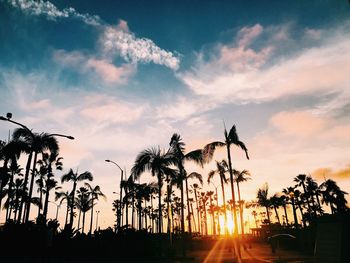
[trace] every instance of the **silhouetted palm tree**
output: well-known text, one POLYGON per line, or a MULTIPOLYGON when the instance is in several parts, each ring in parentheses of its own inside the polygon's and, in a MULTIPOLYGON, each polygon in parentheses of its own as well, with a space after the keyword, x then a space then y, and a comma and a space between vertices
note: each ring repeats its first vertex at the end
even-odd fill
POLYGON ((199 185, 195 183, 192 186, 193 190, 195 194, 195 198, 197 214, 198 230, 199 233, 201 233, 201 222, 200 220, 201 216, 201 212, 199 208, 199 198, 197 194, 199 189, 199 185))
POLYGON ((243 182, 245 182, 251 179, 251 178, 247 176, 250 176, 250 172, 246 170, 241 171, 233 169, 234 177, 234 181, 236 182, 238 193, 238 199, 240 216, 241 226, 242 237, 244 237, 244 232, 243 213, 243 208, 244 202, 242 202, 241 197, 239 184, 243 182))
POLYGON ((307 176, 304 174, 300 174, 294 178, 294 182, 298 183, 297 184, 297 186, 302 186, 307 205, 308 209, 308 211, 311 215, 311 208, 310 204, 309 195, 306 189, 306 182, 307 176))
POLYGON ((174 169, 169 168, 169 166, 175 164, 176 160, 174 156, 171 152, 166 152, 166 153, 162 151, 158 148, 151 148, 145 150, 138 154, 135 161, 134 165, 132 168, 131 172, 134 179, 135 180, 139 178, 141 174, 147 170, 150 171, 152 176, 156 176, 158 181, 158 233, 162 233, 162 228, 161 191, 163 183, 164 176, 168 174, 173 174, 175 173, 174 169))
POLYGON ((90 183, 85 183, 85 185, 88 189, 89 190, 88 194, 90 195, 91 201, 91 211, 90 228, 89 233, 92 234, 93 219, 93 215, 94 201, 99 199, 99 197, 104 197, 102 198, 106 199, 106 197, 102 192, 100 189, 100 185, 99 187, 98 185, 94 187, 89 184, 90 183))
MULTIPOLYGON (((90 196, 89 191, 86 187, 80 187, 77 192, 78 196, 78 197, 75 202, 77 206, 78 209, 83 213, 82 224, 82 233, 84 233, 85 219, 85 215, 92 207, 92 199, 88 196, 90 196)), ((80 215, 79 213, 79 218, 78 220, 80 221, 80 215)), ((79 229, 79 224, 80 222, 78 222, 78 227, 79 229)))
POLYGON ((228 165, 230 177, 230 181, 232 196, 233 205, 234 227, 234 234, 237 235, 238 233, 238 225, 236 211, 236 203, 234 187, 233 172, 231 158, 231 154, 230 149, 231 145, 235 145, 242 149, 245 153, 246 154, 246 158, 249 159, 248 152, 246 145, 241 141, 239 139, 238 135, 236 131, 236 127, 237 126, 233 125, 228 134, 226 128, 225 128, 224 132, 225 140, 224 142, 218 141, 213 142, 206 145, 203 151, 203 155, 205 160, 208 161, 212 158, 214 152, 217 147, 224 147, 226 146, 228 161, 228 165))
POLYGON ((265 207, 267 216, 268 217, 268 221, 269 225, 271 223, 270 219, 269 208, 271 205, 270 199, 268 197, 268 186, 266 182, 262 187, 258 189, 257 196, 257 201, 259 205, 260 206, 265 207))
POLYGON ((298 227, 298 221, 296 211, 295 196, 295 192, 294 194, 295 188, 293 187, 287 187, 282 190, 283 193, 287 196, 291 203, 293 212, 294 222, 295 227, 298 227))
POLYGON ((193 210, 191 213, 190 206, 189 189, 188 184, 188 180, 191 179, 197 179, 202 186, 203 184, 203 180, 202 175, 196 172, 193 172, 184 176, 186 176, 185 184, 186 182, 186 196, 187 202, 188 216, 189 228, 189 232, 192 233, 191 218, 191 214, 193 214, 193 210))
MULTIPOLYGON (((185 154, 185 144, 179 134, 174 133, 171 139, 170 144, 171 149, 176 159, 176 165, 179 170, 180 183, 181 201, 182 204, 181 209, 181 232, 183 233, 185 232, 184 213, 184 195, 183 180, 186 184, 186 189, 188 189, 188 184, 185 170, 184 165, 185 160, 189 160, 193 161, 203 167, 203 158, 201 149, 194 150, 185 154)), ((191 225, 189 205, 188 196, 188 191, 186 191, 187 195, 188 218, 189 232, 192 233, 191 225)))
POLYGON ((287 195, 283 194, 281 195, 280 195, 279 199, 281 200, 279 201, 284 210, 284 213, 286 221, 286 224, 288 227, 289 223, 287 211, 287 207, 288 201, 289 199, 287 195))
POLYGON ((226 161, 224 160, 223 160, 220 162, 216 161, 216 165, 217 169, 215 170, 211 170, 208 174, 208 185, 216 173, 217 174, 221 177, 220 178, 221 186, 223 203, 224 215, 224 219, 225 233, 227 233, 227 219, 226 202, 224 186, 224 184, 227 184, 227 180, 225 176, 225 174, 228 168, 228 165, 226 161))
MULTIPOLYGON (((61 191, 59 192, 55 192, 55 201, 61 200, 60 201, 59 205, 61 206, 65 200, 66 202, 66 208, 65 223, 65 227, 68 223, 68 217, 69 209, 73 200, 72 199, 72 195, 69 191, 63 192, 65 191, 61 191)), ((74 201, 73 204, 74 206, 74 201)))
POLYGON ((77 185, 78 182, 86 180, 92 181, 93 179, 93 177, 91 173, 87 171, 83 172, 85 173, 78 174, 78 172, 77 170, 75 174, 71 168, 68 173, 64 174, 61 179, 61 183, 73 181, 73 187, 71 193, 70 211, 70 215, 69 226, 71 230, 73 226, 74 214, 74 207, 75 193, 77 185))
POLYGON ((274 210, 275 211, 275 215, 279 224, 281 225, 280 217, 279 216, 278 211, 277 211, 280 206, 282 205, 280 201, 281 201, 280 196, 279 198, 278 194, 274 194, 270 199, 271 206, 274 210))
POLYGON ((349 211, 349 209, 346 204, 347 204, 347 200, 345 198, 346 192, 342 191, 335 181, 331 179, 327 179, 326 181, 322 183, 320 187, 322 190, 322 202, 325 203, 330 206, 332 215, 333 214, 337 213, 341 213, 349 211))

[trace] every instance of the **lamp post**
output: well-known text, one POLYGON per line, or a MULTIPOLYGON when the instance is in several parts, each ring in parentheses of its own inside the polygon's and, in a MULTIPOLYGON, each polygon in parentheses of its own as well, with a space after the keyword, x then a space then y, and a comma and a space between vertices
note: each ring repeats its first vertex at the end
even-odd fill
POLYGON ((97 216, 96 217, 96 230, 95 231, 99 230, 98 229, 98 220, 100 211, 98 211, 100 210, 96 211, 97 216))
POLYGON ((121 228, 122 211, 122 189, 123 173, 123 169, 115 162, 108 159, 107 159, 104 161, 111 163, 115 165, 119 168, 121 173, 120 188, 120 207, 118 212, 117 223, 117 230, 120 226, 121 228))
MULTIPOLYGON (((30 187, 28 196, 29 196, 28 200, 25 207, 24 214, 23 218, 24 222, 27 222, 29 218, 30 210, 30 203, 29 201, 31 197, 33 189, 34 173, 35 173, 36 159, 38 152, 37 152, 33 149, 31 149, 31 151, 28 157, 24 181, 24 187, 26 187, 28 182, 29 173, 33 155, 33 151, 34 153, 34 159, 32 171, 32 179, 30 183, 30 187)), ((7 121, 11 123, 15 124, 21 127, 27 131, 32 138, 33 142, 35 141, 35 136, 31 129, 30 129, 25 125, 21 123, 12 120, 12 113, 8 113, 7 112, 6 117, 0 116, 0 120, 7 121)), ((54 133, 55 134, 47 134, 48 137, 63 137, 74 141, 74 137, 66 135, 54 133)), ((22 201, 19 210, 18 221, 20 222, 22 216, 22 212, 24 203, 24 201, 22 201)))

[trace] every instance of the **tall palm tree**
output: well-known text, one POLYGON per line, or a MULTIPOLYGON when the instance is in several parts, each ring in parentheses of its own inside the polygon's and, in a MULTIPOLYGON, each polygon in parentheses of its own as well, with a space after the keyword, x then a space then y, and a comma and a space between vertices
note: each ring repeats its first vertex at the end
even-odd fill
POLYGON ((257 196, 257 201, 259 206, 265 207, 267 216, 268 217, 268 221, 269 225, 271 223, 270 219, 269 208, 271 204, 270 200, 268 197, 268 185, 266 182, 262 187, 258 189, 257 196))
POLYGON ((83 172, 85 173, 78 174, 78 170, 74 173, 72 169, 70 169, 68 173, 64 174, 61 179, 61 183, 68 182, 73 182, 73 187, 71 193, 70 211, 70 215, 69 224, 70 229, 72 229, 73 225, 74 213, 74 205, 75 195, 77 184, 78 182, 86 180, 91 181, 93 180, 93 177, 91 173, 87 171, 83 172))
POLYGON ((279 216, 278 212, 278 208, 282 205, 280 201, 281 201, 280 196, 278 194, 274 194, 270 199, 271 206, 274 210, 275 211, 275 215, 279 224, 281 225, 280 217, 279 216))
POLYGON ((245 153, 247 159, 249 160, 248 151, 247 147, 246 146, 239 138, 236 130, 236 126, 234 124, 228 133, 225 126, 224 132, 224 136, 225 138, 224 142, 219 141, 215 141, 206 145, 203 151, 203 155, 205 160, 208 161, 211 159, 217 147, 226 147, 227 153, 228 165, 230 177, 230 181, 232 196, 233 205, 234 225, 234 233, 237 237, 238 233, 238 225, 236 211, 236 206, 234 186, 233 173, 231 157, 231 153, 230 151, 231 145, 235 145, 242 149, 245 153))
MULTIPOLYGON (((39 153, 43 153, 44 151, 48 151, 51 153, 57 153, 58 155, 59 149, 58 142, 52 135, 45 133, 31 133, 30 131, 23 128, 19 128, 14 131, 13 136, 15 139, 24 141, 28 145, 30 146, 30 150, 34 155, 32 168, 32 172, 30 182, 28 196, 28 200, 31 200, 35 178, 36 171, 37 159, 39 153)), ((31 207, 30 202, 27 201, 26 206, 24 217, 24 222, 28 222, 30 213, 30 209, 31 207)), ((28 175, 29 177, 29 170, 28 175)), ((27 176, 27 170, 26 173, 27 176)), ((30 164, 29 167, 30 169, 30 164)), ((25 179, 26 181, 26 176, 25 179)))
POLYGON ((249 171, 247 170, 240 171, 235 169, 233 170, 234 176, 234 181, 236 182, 238 194, 238 199, 240 216, 242 237, 244 237, 244 230, 243 213, 244 201, 241 200, 241 197, 239 184, 247 181, 251 179, 249 176, 251 175, 249 171))
POLYGON ((175 156, 176 160, 176 165, 179 170, 180 183, 181 201, 182 204, 181 209, 181 232, 183 233, 185 232, 184 199, 184 192, 183 181, 185 181, 186 185, 187 204, 188 214, 188 221, 189 231, 191 234, 192 230, 190 216, 189 200, 188 193, 188 185, 185 168, 184 167, 184 163, 187 159, 193 161, 203 167, 203 160, 202 149, 198 149, 185 154, 185 144, 179 134, 174 133, 170 140, 170 144, 171 150, 175 156))
POLYGON ((295 227, 298 227, 298 220, 296 212, 295 195, 295 188, 293 187, 287 187, 282 190, 282 194, 283 193, 287 196, 291 203, 293 212, 294 222, 295 227))
POLYGON ((70 192, 69 191, 63 192, 65 191, 61 191, 59 192, 55 192, 55 201, 56 201, 60 200, 59 204, 60 206, 64 203, 62 202, 66 202, 66 210, 65 223, 65 227, 68 223, 68 217, 69 209, 73 200, 72 201, 72 196, 70 192))
POLYGON ((17 167, 17 161, 22 153, 26 151, 27 149, 26 144, 20 141, 16 140, 12 140, 6 143, 2 141, 0 143, 0 160, 3 160, 3 165, 0 171, 0 207, 1 207, 2 197, 3 196, 2 191, 4 186, 9 182, 9 191, 11 194, 11 188, 13 184, 14 176, 14 171, 17 169, 11 169, 17 167), (9 161, 10 163, 11 161, 10 166, 9 168, 8 165, 9 161))
POLYGON ((287 195, 283 194, 279 196, 280 201, 279 199, 279 201, 284 210, 284 215, 286 220, 286 224, 288 227, 289 223, 287 211, 287 206, 289 199, 287 195))
MULTIPOLYGON (((77 206, 78 209, 83 213, 82 224, 82 233, 84 233, 85 219, 85 215, 92 207, 92 199, 88 196, 90 196, 89 191, 86 187, 80 187, 78 191, 77 190, 78 196, 78 197, 75 202, 77 206)), ((80 213, 79 215, 79 221, 80 221, 80 213)), ((78 223, 78 229, 79 227, 79 222, 78 223)))
POLYGON ((91 214, 90 225, 90 229, 89 233, 92 234, 93 219, 93 215, 94 201, 99 199, 99 197, 104 197, 102 198, 106 199, 106 196, 104 195, 100 189, 100 186, 96 185, 95 187, 91 186, 89 183, 85 183, 85 186, 88 188, 89 192, 88 192, 90 196, 91 200, 91 214))
POLYGON ((224 184, 227 184, 227 180, 225 174, 228 168, 228 165, 226 161, 224 160, 223 160, 220 162, 216 161, 216 165, 217 169, 215 170, 211 170, 208 174, 208 185, 216 173, 217 174, 221 177, 220 178, 221 186, 223 203, 224 215, 224 221, 225 229, 225 233, 227 233, 227 219, 226 202, 225 195, 224 184))
POLYGON ((346 192, 342 191, 335 181, 330 179, 327 179, 326 181, 321 184, 322 194, 322 202, 323 202, 330 206, 332 215, 333 214, 337 213, 341 213, 349 211, 349 209, 346 204, 347 204, 347 200, 345 198, 346 192))
POLYGON ((188 180, 191 179, 197 179, 202 186, 203 184, 203 180, 202 175, 196 172, 193 172, 187 175, 185 172, 185 177, 186 195, 187 203, 188 215, 189 229, 189 233, 192 233, 191 216, 193 214, 193 210, 191 213, 190 206, 191 206, 190 202, 189 193, 188 180))
POLYGON ((199 208, 199 200, 198 193, 199 189, 200 189, 198 184, 194 183, 192 186, 193 190, 195 194, 195 198, 197 214, 198 230, 199 233, 201 233, 201 219, 200 221, 201 217, 201 212, 199 208))
POLYGON ((169 168, 169 166, 175 164, 176 160, 171 152, 165 152, 157 148, 150 148, 146 149, 139 153, 132 168, 131 173, 134 179, 135 180, 139 178, 142 173, 146 171, 150 171, 152 176, 156 176, 158 183, 158 233, 162 233, 162 216, 161 191, 163 183, 164 176, 168 174, 172 175, 175 173, 174 169, 169 168))
POLYGON ((308 192, 306 188, 306 182, 307 176, 304 174, 300 174, 294 178, 294 182, 298 183, 297 184, 297 186, 302 186, 307 205, 308 209, 308 213, 311 214, 311 209, 309 197, 308 192))

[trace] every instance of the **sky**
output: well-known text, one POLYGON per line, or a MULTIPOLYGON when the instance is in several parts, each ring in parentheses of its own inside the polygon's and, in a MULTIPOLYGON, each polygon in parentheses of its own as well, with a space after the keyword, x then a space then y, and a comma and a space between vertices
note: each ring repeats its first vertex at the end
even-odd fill
MULTIPOLYGON (((326 178, 333 178, 347 192, 350 188, 350 73, 350 5, 346 0, 300 1, 154 1, 0 0, 0 116, 11 111, 14 120, 21 122, 37 132, 59 133, 75 136, 75 141, 59 139, 65 172, 70 168, 93 172, 95 182, 107 196, 107 201, 100 200, 96 208, 100 211, 100 227, 112 226, 115 219, 111 210, 120 179, 120 172, 117 167, 103 161, 110 158, 125 169, 128 176, 137 154, 144 149, 153 146, 167 149, 172 133, 179 133, 186 144, 186 151, 197 149, 214 140, 223 140, 223 122, 228 128, 235 124, 240 138, 248 146, 250 161, 246 160, 243 152, 237 148, 232 149, 233 167, 239 170, 248 169, 253 178, 242 186, 242 198, 246 200, 254 199, 258 188, 268 181, 271 195, 293 184, 293 178, 300 173, 311 174, 321 183, 326 178)), ((213 162, 202 168, 186 162, 187 172, 198 171, 206 178, 209 171, 215 167, 213 162)), ((6 140, 10 131, 17 127, 3 121, 0 125, 0 139, 6 140)), ((140 182, 148 182, 156 180, 146 174, 141 176, 140 182)), ((218 151, 214 158, 220 160, 225 157, 225 151, 218 151)), ((63 186, 70 190, 71 185, 67 183, 63 186)), ((53 216, 55 208, 51 207, 50 212, 53 216)), ((214 187, 203 185, 208 190, 214 187)), ((62 209, 60 219, 64 217, 62 209)))

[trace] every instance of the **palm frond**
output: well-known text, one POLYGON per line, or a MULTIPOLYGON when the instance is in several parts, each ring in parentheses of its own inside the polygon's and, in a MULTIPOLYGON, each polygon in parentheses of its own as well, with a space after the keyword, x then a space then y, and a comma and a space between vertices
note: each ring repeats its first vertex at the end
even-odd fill
POLYGON ((202 175, 196 172, 194 172, 190 173, 187 177, 187 178, 191 178, 191 179, 195 178, 198 179, 198 180, 202 186, 203 184, 203 179, 202 175))
POLYGON ((61 178, 61 183, 67 182, 71 180, 75 177, 75 175, 72 169, 70 169, 68 173, 64 174, 61 178))
POLYGON ((204 148, 202 152, 203 157, 203 161, 206 163, 210 162, 212 159, 215 151, 217 147, 222 147, 226 145, 225 143, 218 141, 214 141, 214 142, 207 144, 204 148))
POLYGON ((86 180, 92 181, 93 179, 93 175, 90 173, 92 172, 86 171, 83 173, 79 174, 78 178, 77 176, 77 181, 81 181, 86 180))
POLYGON ((202 167, 203 167, 204 162, 203 157, 203 153, 202 149, 199 149, 189 152, 184 156, 185 160, 189 160, 193 161, 202 167))

